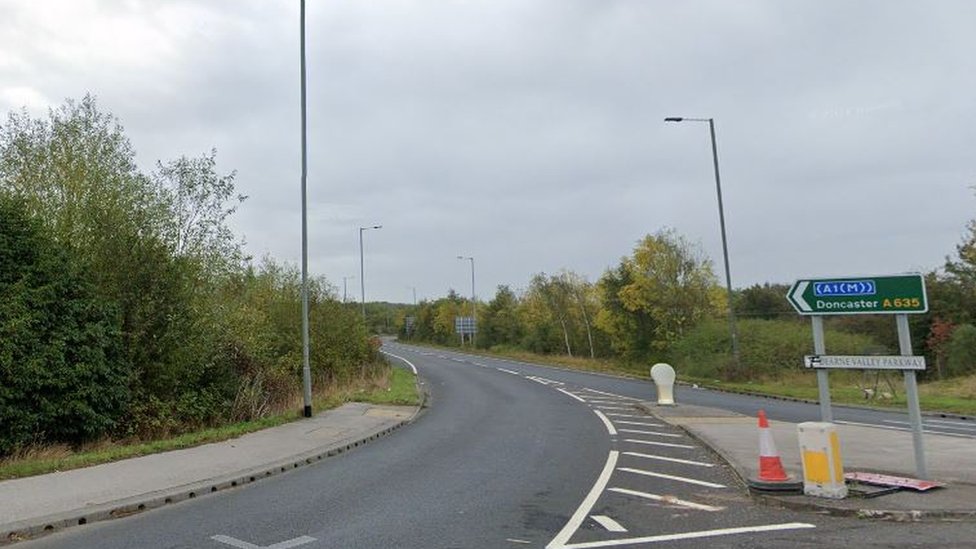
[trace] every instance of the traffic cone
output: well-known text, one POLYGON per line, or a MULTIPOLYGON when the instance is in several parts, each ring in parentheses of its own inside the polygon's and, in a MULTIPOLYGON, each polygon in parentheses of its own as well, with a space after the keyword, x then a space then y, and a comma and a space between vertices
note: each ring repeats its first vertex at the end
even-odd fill
POLYGON ((759 473, 758 480, 762 482, 785 482, 790 480, 783 467, 781 459, 777 450, 770 430, 768 421, 764 410, 759 410, 758 415, 760 456, 759 457, 759 473))

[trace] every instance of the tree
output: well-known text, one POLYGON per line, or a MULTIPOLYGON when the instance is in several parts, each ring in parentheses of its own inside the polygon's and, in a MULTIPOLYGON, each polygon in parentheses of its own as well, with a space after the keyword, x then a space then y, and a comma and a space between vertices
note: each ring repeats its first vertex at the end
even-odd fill
POLYGON ((500 285, 497 289, 495 297, 481 310, 480 319, 480 327, 477 342, 482 348, 490 348, 497 345, 518 345, 523 335, 523 330, 518 313, 519 299, 508 286, 500 285))
POLYGON ((735 296, 736 306, 736 315, 745 318, 756 318, 770 320, 790 319, 796 316, 794 309, 790 306, 786 296, 790 286, 785 284, 775 284, 766 283, 754 285, 736 292, 735 296))
POLYGON ((688 329, 693 327, 704 318, 717 313, 715 299, 717 282, 709 260, 697 249, 671 229, 647 236, 639 242, 632 256, 623 258, 618 268, 607 273, 601 281, 604 300, 604 311, 598 318, 598 325, 606 331, 617 348, 630 358, 645 358, 652 352, 663 352, 688 329), (651 330, 645 339, 631 335, 638 330, 651 330))

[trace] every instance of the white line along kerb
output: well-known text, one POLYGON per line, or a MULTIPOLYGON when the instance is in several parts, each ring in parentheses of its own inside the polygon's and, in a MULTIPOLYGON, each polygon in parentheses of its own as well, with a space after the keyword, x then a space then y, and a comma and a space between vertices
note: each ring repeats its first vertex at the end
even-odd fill
POLYGON ((411 369, 414 375, 418 375, 417 369, 415 365, 405 358, 395 354, 386 351, 381 349, 380 351, 383 353, 400 360, 406 363, 411 369))

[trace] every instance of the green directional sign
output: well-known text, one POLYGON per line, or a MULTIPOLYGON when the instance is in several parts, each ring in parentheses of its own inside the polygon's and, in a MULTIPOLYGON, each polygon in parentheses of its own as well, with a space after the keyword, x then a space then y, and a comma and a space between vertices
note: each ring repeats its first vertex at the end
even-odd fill
POLYGON ((896 314, 924 313, 928 311, 924 280, 921 274, 889 276, 864 276, 824 279, 803 279, 795 281, 786 297, 800 315, 896 314))

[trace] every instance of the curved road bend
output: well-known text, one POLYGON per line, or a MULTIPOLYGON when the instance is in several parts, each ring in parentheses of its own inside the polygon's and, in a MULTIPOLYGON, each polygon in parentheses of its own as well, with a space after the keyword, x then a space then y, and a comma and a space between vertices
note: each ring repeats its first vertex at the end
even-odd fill
POLYGON ((973 525, 903 525, 832 519, 756 506, 735 486, 730 472, 686 436, 632 411, 632 398, 647 398, 648 383, 487 359, 391 344, 385 348, 415 364, 430 393, 430 407, 416 422, 387 437, 331 459, 234 490, 222 492, 133 517, 76 528, 16 546, 26 548, 275 548, 516 548, 523 547, 580 549, 602 547, 849 547, 855 539, 858 546, 970 546, 973 525))

